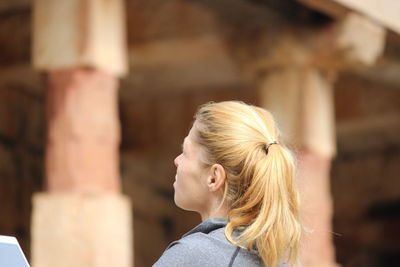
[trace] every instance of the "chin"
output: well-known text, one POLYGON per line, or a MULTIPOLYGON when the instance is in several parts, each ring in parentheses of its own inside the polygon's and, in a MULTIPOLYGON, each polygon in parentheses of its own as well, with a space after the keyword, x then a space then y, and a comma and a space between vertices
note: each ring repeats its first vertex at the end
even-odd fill
MULTIPOLYGON (((182 208, 180 204, 179 197, 177 195, 175 187, 174 186, 175 191, 174 198, 174 202, 177 207, 182 208)), ((175 186, 175 183, 174 184, 175 186)))
POLYGON ((185 208, 185 205, 182 205, 181 201, 175 196, 174 199, 175 205, 180 208, 184 210, 188 210, 185 208))

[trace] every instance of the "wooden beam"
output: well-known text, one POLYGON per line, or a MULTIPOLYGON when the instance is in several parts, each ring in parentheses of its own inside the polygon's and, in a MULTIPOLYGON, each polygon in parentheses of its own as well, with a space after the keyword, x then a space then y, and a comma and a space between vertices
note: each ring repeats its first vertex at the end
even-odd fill
POLYGON ((347 8, 332 0, 296 0, 307 6, 311 8, 334 17, 342 17, 346 15, 346 14, 351 11, 347 8))
POLYGON ((0 13, 6 13, 13 10, 29 8, 31 7, 31 0, 4 0, 0 1, 0 13))
POLYGON ((340 17, 345 15, 349 12, 353 11, 364 15, 374 20, 383 26, 399 34, 400 34, 400 1, 396 0, 362 0, 364 1, 356 0, 296 0, 302 3, 311 8, 318 10, 322 12, 336 17, 340 17))
POLYGON ((0 65, 2 70, 16 64, 28 63, 30 59, 31 22, 31 15, 29 9, 10 9, 4 10, 0 10, 0 65))
POLYGON ((360 70, 357 73, 362 77, 368 80, 380 83, 384 85, 395 89, 399 89, 400 79, 399 75, 400 71, 400 64, 398 61, 386 60, 382 60, 377 64, 369 68, 360 70))
POLYGON ((1 68, 0 75, 0 87, 23 88, 24 91, 37 96, 42 97, 44 94, 42 76, 37 72, 28 64, 18 64, 12 65, 6 68, 1 68), (23 77, 23 79, 20 78, 23 77))
POLYGON ((351 153, 371 150, 384 149, 389 146, 400 145, 400 113, 386 113, 388 114, 376 115, 371 117, 355 120, 339 121, 337 125, 338 149, 341 153, 351 153))
POLYGON ((229 52, 226 42, 221 35, 213 34, 203 34, 205 35, 186 37, 179 37, 168 39, 158 39, 148 42, 131 46, 129 50, 129 57, 130 69, 133 74, 125 78, 122 83, 122 92, 124 95, 124 88, 136 88, 132 92, 152 89, 153 90, 184 90, 197 90, 206 87, 221 87, 230 86, 243 83, 244 78, 239 69, 236 62, 229 52))

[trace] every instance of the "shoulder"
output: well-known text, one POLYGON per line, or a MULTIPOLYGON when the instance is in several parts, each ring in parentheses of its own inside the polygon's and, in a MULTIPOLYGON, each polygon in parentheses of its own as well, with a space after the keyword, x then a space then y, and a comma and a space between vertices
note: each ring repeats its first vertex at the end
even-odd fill
POLYGON ((205 234, 201 233, 196 233, 185 237, 175 242, 171 243, 167 249, 160 258, 153 266, 155 267, 164 266, 206 266, 210 263, 211 255, 211 250, 215 249, 215 245, 211 239, 205 234))
POLYGON ((241 249, 233 245, 226 240, 223 229, 218 229, 207 234, 203 233, 196 233, 186 236, 179 240, 172 243, 157 262, 153 266, 157 267, 164 266, 189 266, 193 267, 202 266, 227 266, 233 257, 235 264, 232 266, 261 266, 259 259, 259 257, 245 250, 241 249))

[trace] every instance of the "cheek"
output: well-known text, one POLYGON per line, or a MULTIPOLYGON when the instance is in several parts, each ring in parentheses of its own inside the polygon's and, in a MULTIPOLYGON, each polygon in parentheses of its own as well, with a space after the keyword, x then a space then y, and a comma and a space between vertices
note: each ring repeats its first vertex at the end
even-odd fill
POLYGON ((198 206, 196 202, 198 198, 198 187, 199 189, 198 182, 199 178, 197 174, 195 169, 191 168, 190 164, 185 165, 185 163, 181 161, 181 165, 177 168, 177 172, 176 179, 174 183, 174 196, 175 204, 182 209, 196 211, 198 206))
POLYGON ((189 169, 185 169, 182 165, 178 168, 177 169, 175 183, 176 188, 179 188, 187 190, 187 187, 190 187, 190 182, 191 178, 190 171, 187 170, 189 169))

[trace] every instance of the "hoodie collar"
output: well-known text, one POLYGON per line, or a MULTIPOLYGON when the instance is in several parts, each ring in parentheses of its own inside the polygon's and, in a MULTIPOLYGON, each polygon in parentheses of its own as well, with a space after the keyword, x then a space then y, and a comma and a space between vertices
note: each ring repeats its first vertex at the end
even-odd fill
POLYGON ((223 218, 211 218, 201 223, 185 234, 183 237, 199 232, 206 234, 218 229, 221 228, 225 227, 227 223, 227 219, 223 218))

